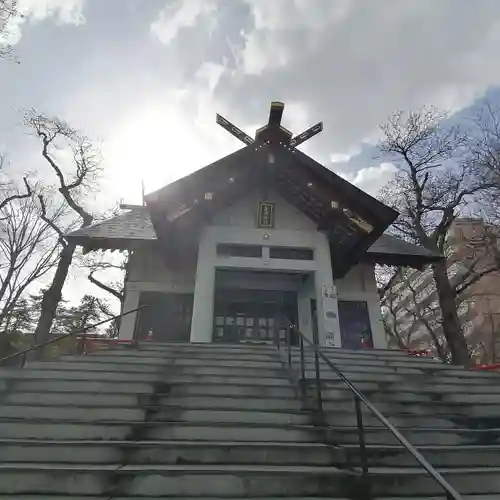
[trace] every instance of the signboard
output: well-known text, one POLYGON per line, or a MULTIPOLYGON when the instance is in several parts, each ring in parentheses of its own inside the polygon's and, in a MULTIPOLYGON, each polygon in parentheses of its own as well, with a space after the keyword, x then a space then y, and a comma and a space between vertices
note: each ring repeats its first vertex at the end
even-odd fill
POLYGON ((332 333, 327 333, 326 336, 326 343, 325 341, 326 347, 335 347, 334 336, 332 333))
POLYGON ((330 285, 324 284, 322 287, 322 299, 324 315, 324 325, 326 336, 325 343, 327 347, 332 347, 336 345, 336 334, 338 330, 337 295, 337 290, 335 285, 330 285))
POLYGON ((274 211, 275 205, 273 202, 261 201, 260 200, 258 208, 258 213, 257 224, 259 228, 274 228, 274 211))

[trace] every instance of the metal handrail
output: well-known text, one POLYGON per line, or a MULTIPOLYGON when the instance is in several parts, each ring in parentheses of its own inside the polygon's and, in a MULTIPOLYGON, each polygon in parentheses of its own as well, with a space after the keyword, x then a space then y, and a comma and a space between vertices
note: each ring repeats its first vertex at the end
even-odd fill
MULTIPOLYGON (((364 476, 368 476, 368 466, 366 454, 366 448, 360 403, 361 401, 371 412, 393 435, 427 472, 446 492, 447 496, 447 500, 463 500, 462 495, 455 490, 444 478, 424 457, 402 434, 348 378, 326 355, 318 345, 310 340, 285 316, 284 317, 288 324, 287 333, 287 340, 289 369, 291 369, 291 346, 290 333, 292 329, 299 335, 299 344, 301 352, 301 376, 303 381, 304 387, 306 382, 304 362, 304 340, 313 347, 315 356, 316 386, 319 411, 323 413, 320 376, 319 358, 320 356, 350 390, 353 394, 355 402, 358 429, 360 432, 359 436, 362 471, 364 476)), ((277 343, 279 348, 280 339, 277 335, 277 343)))
POLYGON ((22 356, 26 356, 28 353, 51 344, 56 343, 69 337, 77 336, 83 334, 92 329, 103 324, 117 319, 123 317, 147 307, 147 305, 143 305, 136 308, 111 317, 86 327, 78 331, 71 332, 34 345, 27 348, 11 354, 0 359, 0 366, 3 362, 22 356))

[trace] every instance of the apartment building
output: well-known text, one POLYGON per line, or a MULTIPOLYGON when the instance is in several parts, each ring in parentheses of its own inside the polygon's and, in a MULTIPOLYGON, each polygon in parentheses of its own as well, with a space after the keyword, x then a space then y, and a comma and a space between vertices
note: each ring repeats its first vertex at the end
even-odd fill
MULTIPOLYGON (((459 292, 457 296, 458 314, 473 357, 479 363, 500 361, 500 273, 494 269, 497 253, 494 245, 496 229, 484 223, 481 219, 462 218, 455 221, 447 237, 445 252, 450 280, 459 292)), ((436 353, 435 340, 443 340, 437 294, 431 269, 429 265, 421 271, 407 268, 401 269, 382 299, 382 311, 385 328, 391 344, 421 349, 429 349, 436 353)))

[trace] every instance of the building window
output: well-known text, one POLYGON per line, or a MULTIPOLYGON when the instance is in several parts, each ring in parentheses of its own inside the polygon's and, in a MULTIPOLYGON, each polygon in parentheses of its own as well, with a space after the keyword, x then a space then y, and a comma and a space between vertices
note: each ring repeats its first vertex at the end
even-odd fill
POLYGON ((239 257, 262 258, 262 246, 256 245, 250 245, 228 244, 217 244, 217 255, 223 257, 239 257))
POLYGON ((306 248, 282 247, 270 247, 270 258, 277 259, 302 260, 314 260, 314 253, 312 249, 306 248))

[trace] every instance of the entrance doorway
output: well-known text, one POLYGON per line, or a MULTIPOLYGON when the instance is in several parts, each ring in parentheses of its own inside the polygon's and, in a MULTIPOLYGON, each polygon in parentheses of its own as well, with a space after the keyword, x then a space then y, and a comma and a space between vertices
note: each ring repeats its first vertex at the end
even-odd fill
POLYGON ((286 341, 286 334, 288 326, 287 317, 293 324, 297 324, 297 292, 262 290, 221 290, 215 292, 213 336, 213 342, 273 342, 279 337, 282 341, 286 341))

